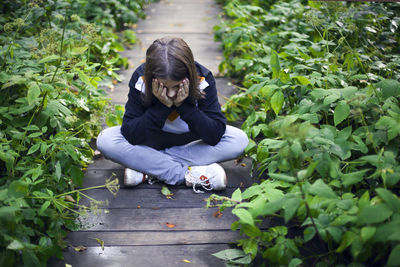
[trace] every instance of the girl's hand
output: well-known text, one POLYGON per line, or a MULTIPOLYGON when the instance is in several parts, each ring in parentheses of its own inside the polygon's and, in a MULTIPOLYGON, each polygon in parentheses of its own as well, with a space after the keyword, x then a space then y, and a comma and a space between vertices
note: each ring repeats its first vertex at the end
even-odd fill
POLYGON ((161 103, 163 103, 165 106, 170 107, 174 104, 172 100, 166 94, 167 89, 165 88, 163 84, 158 81, 157 79, 153 79, 152 82, 152 91, 153 93, 161 103))
POLYGON ((182 104, 182 103, 189 95, 189 79, 187 78, 185 78, 180 84, 177 94, 176 98, 174 99, 173 104, 178 107, 182 104))

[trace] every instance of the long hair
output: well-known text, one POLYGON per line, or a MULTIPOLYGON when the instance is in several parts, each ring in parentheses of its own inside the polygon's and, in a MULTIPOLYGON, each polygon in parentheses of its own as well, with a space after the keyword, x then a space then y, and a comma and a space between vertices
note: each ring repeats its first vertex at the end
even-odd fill
POLYGON ((146 105, 150 105, 152 102, 154 97, 152 91, 152 78, 159 78, 169 80, 178 81, 188 77, 189 81, 189 94, 188 98, 191 103, 195 103, 195 100, 202 98, 203 96, 198 87, 199 85, 195 63, 191 49, 183 39, 175 37, 164 37, 154 41, 146 51, 146 57, 144 79, 146 90, 144 96, 144 101, 146 105))

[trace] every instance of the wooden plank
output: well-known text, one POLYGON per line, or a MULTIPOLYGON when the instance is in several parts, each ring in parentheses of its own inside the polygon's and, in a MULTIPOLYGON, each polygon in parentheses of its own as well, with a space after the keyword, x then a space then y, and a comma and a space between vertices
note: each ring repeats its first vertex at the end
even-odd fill
MULTIPOLYGON (((123 183, 123 179, 124 167, 121 165, 105 159, 101 157, 95 160, 94 163, 89 166, 88 167, 85 173, 85 178, 83 183, 83 187, 89 187, 96 186, 104 184, 107 178, 113 177, 113 173, 119 180, 122 189, 124 187, 123 183)), ((235 164, 234 160, 223 162, 219 164, 224 168, 228 178, 228 188, 247 187, 257 181, 257 179, 250 177, 251 159, 246 158, 239 164, 235 164), (241 165, 243 162, 244 166, 241 165)), ((164 183, 158 183, 151 185, 145 183, 138 186, 138 188, 161 188, 164 183)), ((186 186, 182 185, 180 186, 173 186, 171 187, 185 188, 186 186)))
POLYGON ((211 255, 212 254, 230 247, 226 244, 213 244, 209 245, 177 245, 155 246, 125 246, 111 247, 105 246, 104 251, 99 247, 88 247, 86 251, 76 252, 73 248, 69 248, 64 254, 64 261, 52 259, 47 266, 56 267, 65 267, 66 263, 76 267, 101 266, 116 266, 120 267, 145 266, 182 267, 193 266, 199 267, 208 266, 219 267, 224 265, 223 261, 211 255), (190 261, 190 263, 183 261, 190 261))
POLYGON ((229 210, 225 210, 222 216, 219 218, 213 216, 218 209, 214 208, 204 209, 206 208, 165 208, 157 209, 134 208, 132 209, 99 209, 97 215, 89 211, 87 218, 80 218, 86 231, 174 231, 191 230, 195 231, 202 230, 229 230, 231 223, 238 219, 229 210), (168 227, 167 224, 173 225, 175 227, 168 227))
MULTIPOLYGON (((202 194, 197 194, 193 192, 191 188, 177 188, 173 186, 168 186, 168 187, 173 195, 171 199, 167 199, 161 192, 161 188, 156 188, 146 189, 134 187, 135 188, 121 188, 116 196, 112 195, 107 189, 95 189, 84 192, 85 194, 99 201, 106 201, 107 199, 108 205, 104 208, 137 208, 138 205, 142 208, 201 208, 206 206, 206 199, 212 194, 217 193, 209 190, 202 194)), ((233 188, 229 188, 226 190, 217 192, 218 195, 230 197, 235 189, 233 188)), ((86 198, 82 198, 79 204, 90 206, 90 201, 86 198)))
POLYGON ((172 232, 158 231, 122 232, 70 232, 67 238, 67 243, 75 246, 82 245, 87 247, 90 246, 97 246, 99 245, 95 238, 103 240, 105 245, 109 246, 144 245, 173 245, 196 244, 220 244, 231 243, 240 238, 241 238, 238 231, 233 232, 229 230, 223 231, 176 231, 172 232))

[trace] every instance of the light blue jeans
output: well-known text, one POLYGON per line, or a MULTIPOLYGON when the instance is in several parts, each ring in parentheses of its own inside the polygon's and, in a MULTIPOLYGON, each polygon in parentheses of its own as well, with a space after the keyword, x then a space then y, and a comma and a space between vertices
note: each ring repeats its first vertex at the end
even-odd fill
POLYGON ((162 150, 156 150, 150 147, 142 145, 133 145, 128 142, 120 132, 120 126, 117 126, 105 129, 100 133, 97 139, 97 148, 102 152, 105 157, 123 165, 128 168, 136 170, 154 177, 168 184, 174 185, 183 183, 186 172, 189 166, 207 165, 212 163, 221 162, 233 159, 241 155, 248 143, 248 136, 241 130, 232 126, 227 125, 225 134, 217 145, 213 146, 207 144, 200 140, 194 141, 185 145, 180 146, 176 146, 162 150))

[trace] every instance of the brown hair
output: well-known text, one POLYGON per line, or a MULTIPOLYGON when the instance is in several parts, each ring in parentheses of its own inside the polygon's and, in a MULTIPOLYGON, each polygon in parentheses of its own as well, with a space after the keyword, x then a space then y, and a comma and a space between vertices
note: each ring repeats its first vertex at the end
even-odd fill
POLYGON ((144 101, 147 106, 153 102, 152 83, 152 78, 158 78, 176 81, 183 80, 184 78, 188 78, 190 83, 189 86, 189 95, 188 99, 194 104, 195 101, 203 96, 198 87, 199 83, 195 63, 191 49, 183 39, 175 37, 164 37, 154 41, 146 51, 146 58, 144 80, 147 89, 144 96, 144 101))

